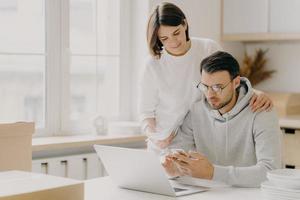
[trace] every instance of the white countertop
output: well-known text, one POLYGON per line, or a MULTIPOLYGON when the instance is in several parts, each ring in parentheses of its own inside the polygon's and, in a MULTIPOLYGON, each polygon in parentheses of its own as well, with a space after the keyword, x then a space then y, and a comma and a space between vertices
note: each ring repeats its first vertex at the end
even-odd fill
POLYGON ((106 200, 163 200, 161 199, 172 200, 176 199, 179 200, 262 200, 260 188, 218 188, 208 191, 200 193, 188 195, 180 197, 174 198, 176 197, 171 197, 155 194, 124 189, 119 188, 113 183, 109 177, 101 177, 103 178, 98 178, 85 181, 85 200, 97 200, 101 199, 106 200))
POLYGON ((56 150, 58 149, 73 148, 87 146, 91 146, 94 144, 120 144, 129 143, 140 142, 145 141, 146 137, 147 136, 141 135, 109 135, 105 136, 89 135, 83 135, 81 136, 65 136, 49 137, 45 137, 33 138, 32 141, 32 151, 56 150))
POLYGON ((287 128, 296 129, 300 129, 300 115, 291 115, 284 117, 280 117, 279 120, 279 124, 281 128, 287 128))

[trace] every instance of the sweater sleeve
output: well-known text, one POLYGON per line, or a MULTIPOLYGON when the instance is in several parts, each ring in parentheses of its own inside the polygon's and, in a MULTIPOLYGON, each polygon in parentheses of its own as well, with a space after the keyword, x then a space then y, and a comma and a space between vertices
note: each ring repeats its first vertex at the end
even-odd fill
POLYGON ((182 125, 178 128, 178 131, 176 136, 173 140, 171 146, 170 144, 169 148, 175 148, 182 149, 186 151, 193 150, 195 150, 195 144, 192 126, 191 112, 188 112, 184 120, 182 125))
POLYGON ((257 161, 257 164, 253 166, 243 167, 226 166, 214 165, 214 175, 212 179, 222 181, 234 186, 247 187, 259 187, 261 183, 266 179, 266 172, 280 167, 281 165, 281 132, 279 128, 278 120, 274 110, 271 112, 262 112, 257 114, 254 120, 253 129, 253 134, 255 145, 255 149, 257 161))
POLYGON ((151 65, 149 61, 146 66, 142 72, 139 80, 138 93, 138 110, 140 122, 147 118, 155 118, 155 111, 159 100, 158 97, 158 90, 155 83, 156 83, 154 75, 152 70, 151 69, 151 65))

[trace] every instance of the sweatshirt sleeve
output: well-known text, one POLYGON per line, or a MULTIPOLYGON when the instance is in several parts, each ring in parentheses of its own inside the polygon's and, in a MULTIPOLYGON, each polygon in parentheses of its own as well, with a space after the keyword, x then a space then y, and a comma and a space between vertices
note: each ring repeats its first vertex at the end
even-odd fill
POLYGON ((191 112, 189 111, 186 116, 183 122, 183 123, 178 129, 176 137, 173 139, 172 144, 168 147, 171 148, 175 148, 184 149, 185 151, 194 150, 195 150, 195 144, 192 126, 191 112))
POLYGON ((214 165, 214 175, 212 179, 222 181, 234 186, 247 187, 259 187, 261 183, 266 180, 266 173, 271 170, 276 169, 281 167, 281 132, 279 126, 278 120, 274 110, 270 112, 262 112, 257 114, 254 120, 253 129, 253 136, 257 161, 257 164, 253 166, 243 167, 226 166, 214 165))
POLYGON ((155 111, 159 100, 158 97, 158 90, 156 86, 155 76, 154 78, 153 70, 151 70, 151 66, 150 61, 149 61, 142 72, 140 78, 139 77, 138 96, 138 110, 140 122, 147 118, 155 118, 155 111))

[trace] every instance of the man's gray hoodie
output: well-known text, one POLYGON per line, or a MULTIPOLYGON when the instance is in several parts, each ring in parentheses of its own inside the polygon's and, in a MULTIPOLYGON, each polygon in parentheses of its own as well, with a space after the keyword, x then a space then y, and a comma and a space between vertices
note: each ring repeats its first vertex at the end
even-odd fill
POLYGON ((266 111, 253 113, 249 104, 251 98, 253 94, 253 90, 249 81, 245 78, 241 78, 241 84, 238 95, 238 99, 232 110, 222 115, 217 110, 213 110, 208 103, 205 98, 195 103, 192 107, 179 130, 178 134, 169 148, 182 148, 187 151, 194 150, 203 154, 214 164, 214 171, 213 180, 217 180, 222 181, 234 186, 249 187, 259 187, 261 182, 265 181, 267 171, 281 167, 281 146, 280 144, 281 134, 276 114, 274 110, 267 112, 266 111))

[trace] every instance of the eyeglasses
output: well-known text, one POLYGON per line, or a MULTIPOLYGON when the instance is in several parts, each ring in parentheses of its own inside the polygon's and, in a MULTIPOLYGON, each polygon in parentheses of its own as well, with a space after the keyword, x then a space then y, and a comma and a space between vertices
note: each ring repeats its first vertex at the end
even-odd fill
POLYGON ((208 91, 210 87, 212 91, 216 93, 221 93, 223 89, 225 89, 229 84, 230 83, 233 81, 231 79, 228 83, 223 86, 221 84, 217 84, 210 86, 208 86, 200 82, 196 87, 201 90, 201 91, 205 93, 208 92, 208 91))

